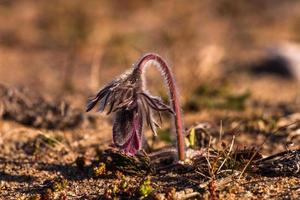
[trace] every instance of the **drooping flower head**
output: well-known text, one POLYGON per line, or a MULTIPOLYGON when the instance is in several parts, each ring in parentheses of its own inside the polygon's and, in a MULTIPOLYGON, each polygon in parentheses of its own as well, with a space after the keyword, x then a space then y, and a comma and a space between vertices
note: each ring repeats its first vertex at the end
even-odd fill
POLYGON ((115 145, 129 155, 135 155, 141 147, 143 134, 144 121, 151 129, 156 136, 156 128, 160 125, 154 120, 153 113, 157 113, 161 123, 161 112, 168 111, 166 112, 174 113, 172 109, 169 106, 164 104, 160 98, 152 96, 145 91, 142 80, 142 76, 140 72, 137 68, 133 68, 133 70, 127 72, 111 82, 98 92, 96 96, 88 100, 86 111, 89 111, 99 103, 98 111, 103 112, 107 107, 107 114, 115 113, 115 118, 113 124, 113 141, 115 145))

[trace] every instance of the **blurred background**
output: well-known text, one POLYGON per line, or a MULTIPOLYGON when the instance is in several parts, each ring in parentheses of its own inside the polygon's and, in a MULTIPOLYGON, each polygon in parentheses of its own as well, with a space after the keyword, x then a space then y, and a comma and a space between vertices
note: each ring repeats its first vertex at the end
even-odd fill
MULTIPOLYGON (((127 69, 144 53, 155 52, 167 60, 176 76, 184 108, 187 113, 209 108, 228 108, 236 110, 243 109, 245 101, 250 97, 254 101, 273 103, 299 103, 300 59, 300 2, 291 0, 240 1, 224 0, 213 1, 203 0, 172 0, 162 1, 140 0, 117 1, 91 0, 87 1, 73 0, 60 1, 56 0, 49 1, 19 0, 0 0, 0 82, 9 87, 24 86, 50 97, 68 98, 78 107, 83 109, 86 98, 97 91, 102 85, 127 69)), ((150 90, 165 97, 164 89, 156 82, 161 79, 156 70, 149 70, 148 82, 150 90)))

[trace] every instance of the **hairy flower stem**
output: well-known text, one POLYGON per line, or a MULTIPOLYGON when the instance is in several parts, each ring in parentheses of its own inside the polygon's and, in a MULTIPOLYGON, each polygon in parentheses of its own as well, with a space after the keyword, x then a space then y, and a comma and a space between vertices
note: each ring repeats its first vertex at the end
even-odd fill
POLYGON ((134 73, 138 73, 136 74, 142 75, 144 71, 145 66, 146 66, 151 63, 152 64, 159 68, 162 72, 162 74, 167 83, 169 92, 170 103, 175 113, 174 120, 177 138, 177 140, 178 156, 179 160, 184 161, 185 157, 184 132, 183 134, 182 116, 180 106, 177 89, 174 78, 170 69, 166 63, 159 55, 151 53, 145 55, 136 63, 133 74, 134 73))

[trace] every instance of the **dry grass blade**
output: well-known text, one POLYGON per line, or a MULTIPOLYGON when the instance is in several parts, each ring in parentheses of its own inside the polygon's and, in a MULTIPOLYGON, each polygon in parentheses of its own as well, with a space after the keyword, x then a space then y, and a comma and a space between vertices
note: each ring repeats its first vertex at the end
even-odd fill
POLYGON ((230 155, 232 152, 233 147, 235 140, 235 135, 233 135, 232 141, 228 152, 225 158, 221 164, 216 172, 218 175, 218 173, 222 168, 223 166, 230 156, 230 155))

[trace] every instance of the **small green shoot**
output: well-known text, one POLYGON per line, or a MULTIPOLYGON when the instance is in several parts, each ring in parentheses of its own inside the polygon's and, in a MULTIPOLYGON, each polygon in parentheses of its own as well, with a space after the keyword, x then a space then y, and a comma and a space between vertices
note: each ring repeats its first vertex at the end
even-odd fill
POLYGON ((102 175, 106 172, 106 167, 105 163, 101 162, 98 166, 93 169, 94 175, 98 177, 102 175))
POLYGON ((144 180, 139 188, 139 192, 140 196, 144 198, 148 196, 152 191, 153 189, 151 185, 151 180, 148 176, 148 178, 145 179, 147 180, 144 180))

